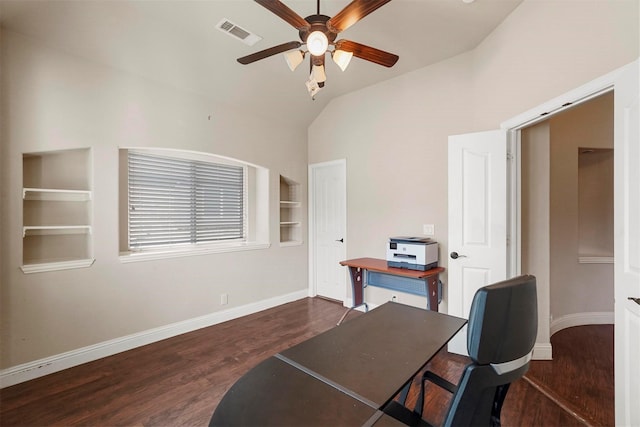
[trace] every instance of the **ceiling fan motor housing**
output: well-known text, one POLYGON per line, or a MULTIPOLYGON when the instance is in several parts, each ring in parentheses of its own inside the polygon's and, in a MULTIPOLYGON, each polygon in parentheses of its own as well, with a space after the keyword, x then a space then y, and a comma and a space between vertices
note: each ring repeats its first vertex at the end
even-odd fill
POLYGON ((329 16, 318 14, 314 15, 310 15, 304 19, 310 24, 310 28, 299 30, 299 36, 303 43, 306 43, 308 37, 312 32, 317 31, 324 33, 327 38, 330 45, 333 44, 337 36, 337 33, 333 32, 328 29, 327 22, 330 18, 329 16))

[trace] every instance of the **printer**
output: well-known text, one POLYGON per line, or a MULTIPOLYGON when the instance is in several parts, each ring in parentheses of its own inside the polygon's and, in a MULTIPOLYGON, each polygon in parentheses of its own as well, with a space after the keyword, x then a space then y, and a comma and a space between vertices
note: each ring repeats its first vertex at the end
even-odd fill
POLYGON ((387 265, 390 267, 402 268, 421 271, 425 271, 434 268, 438 266, 438 247, 437 242, 429 238, 411 237, 391 237, 387 246, 386 255, 387 265))

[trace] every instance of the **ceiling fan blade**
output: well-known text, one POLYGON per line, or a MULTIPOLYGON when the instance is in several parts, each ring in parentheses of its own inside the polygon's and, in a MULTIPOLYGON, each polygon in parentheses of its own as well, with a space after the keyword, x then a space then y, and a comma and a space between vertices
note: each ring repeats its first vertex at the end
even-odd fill
POLYGON ((390 1, 392 0, 353 0, 352 2, 326 22, 330 31, 337 33, 342 32, 369 14, 373 12, 390 1))
POLYGON ((244 65, 246 65, 265 58, 284 52, 295 49, 299 48, 303 43, 296 41, 293 41, 285 43, 245 56, 237 59, 238 62, 244 65))
POLYGON ((256 2, 272 12, 284 20, 295 28, 299 30, 307 30, 310 28, 310 24, 306 20, 300 16, 294 11, 278 0, 254 0, 256 2))
POLYGON ((343 50, 348 52, 352 52, 354 56, 387 67, 392 67, 398 60, 400 56, 390 53, 352 41, 343 39, 337 41, 335 44, 335 49, 343 50))

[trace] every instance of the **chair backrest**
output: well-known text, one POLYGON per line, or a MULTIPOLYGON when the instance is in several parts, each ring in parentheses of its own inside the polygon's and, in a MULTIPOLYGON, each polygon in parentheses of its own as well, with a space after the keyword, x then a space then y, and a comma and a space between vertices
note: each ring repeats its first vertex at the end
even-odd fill
POLYGON ((453 397, 443 425, 453 426, 499 425, 500 409, 510 383, 523 376, 528 369, 537 334, 537 297, 535 276, 525 275, 481 288, 475 294, 470 312, 468 326, 467 349, 472 362, 464 370, 456 392, 453 397))

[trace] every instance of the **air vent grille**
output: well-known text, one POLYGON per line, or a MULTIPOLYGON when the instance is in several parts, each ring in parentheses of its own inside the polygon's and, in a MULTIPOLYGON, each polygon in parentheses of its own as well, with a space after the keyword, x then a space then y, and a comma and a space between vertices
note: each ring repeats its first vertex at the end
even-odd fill
POLYGON ((216 26, 219 30, 237 39, 250 46, 252 46, 263 38, 242 28, 225 18, 220 21, 216 26))

